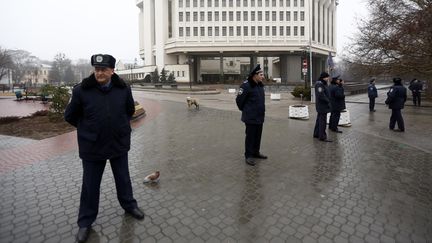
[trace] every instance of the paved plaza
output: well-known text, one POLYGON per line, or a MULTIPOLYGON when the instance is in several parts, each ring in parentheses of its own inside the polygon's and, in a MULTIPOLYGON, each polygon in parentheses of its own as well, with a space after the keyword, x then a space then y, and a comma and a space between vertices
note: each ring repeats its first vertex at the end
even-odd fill
MULTIPOLYGON (((406 125, 406 133, 391 132, 388 128, 390 110, 382 103, 385 90, 381 91, 375 113, 369 113, 366 94, 347 97, 347 106, 350 111, 352 127, 341 128, 342 134, 327 132, 334 143, 323 143, 312 137, 315 120, 315 110, 313 105, 308 108, 312 115, 309 120, 288 120, 288 106, 300 102, 283 92, 281 101, 272 101, 266 96, 266 119, 263 130, 262 151, 270 159, 259 161, 256 167, 246 165, 243 158, 245 129, 234 101, 235 96, 224 91, 211 95, 195 95, 201 103, 200 110, 186 108, 186 97, 191 94, 159 93, 134 90, 134 96, 146 109, 148 116, 134 123, 131 148, 129 154, 130 170, 135 197, 146 215, 144 221, 138 221, 125 214, 118 202, 111 168, 108 164, 102 181, 99 214, 93 226, 88 242, 402 242, 432 242, 432 108, 408 106, 402 111, 406 125), (155 185, 143 185, 143 177, 156 170, 161 172, 160 182, 155 185)), ((82 166, 78 155, 75 132, 39 141, 0 135, 0 242, 74 242, 82 176, 82 166)))

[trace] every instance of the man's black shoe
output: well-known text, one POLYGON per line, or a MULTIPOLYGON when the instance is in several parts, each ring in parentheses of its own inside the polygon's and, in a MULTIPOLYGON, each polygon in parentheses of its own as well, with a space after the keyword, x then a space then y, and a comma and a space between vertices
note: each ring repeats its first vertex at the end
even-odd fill
POLYGON ((257 165, 256 164, 255 161, 251 158, 246 158, 245 160, 246 164, 253 166, 257 165))
POLYGON ((86 242, 86 241, 88 238, 90 231, 91 227, 80 227, 76 236, 76 238, 77 242, 82 243, 86 242))
POLYGON ((254 155, 253 158, 263 159, 267 159, 268 157, 260 153, 258 155, 254 155))
POLYGON ((144 219, 145 216, 143 212, 137 207, 136 208, 129 210, 125 211, 129 214, 136 219, 140 220, 144 219))
POLYGON ((326 139, 319 139, 320 141, 327 142, 334 142, 332 140, 326 139))
POLYGON ((330 130, 337 133, 342 133, 342 131, 338 130, 330 130))

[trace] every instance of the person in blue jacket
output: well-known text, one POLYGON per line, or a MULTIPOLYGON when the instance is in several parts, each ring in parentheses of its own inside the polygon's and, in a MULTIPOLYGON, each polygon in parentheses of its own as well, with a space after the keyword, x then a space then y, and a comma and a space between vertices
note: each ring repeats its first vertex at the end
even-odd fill
POLYGON ((393 131, 395 131, 404 132, 405 130, 404 121, 402 116, 401 111, 404 107, 407 97, 407 89, 403 86, 402 81, 400 78, 394 78, 393 80, 394 84, 390 89, 387 94, 387 98, 385 102, 389 107, 392 111, 391 117, 390 118, 389 129, 393 131), (397 123, 399 130, 395 130, 394 127, 395 128, 396 123, 397 123))
POLYGON ((321 141, 326 142, 333 142, 327 138, 326 129, 326 125, 327 113, 331 111, 331 106, 328 87, 327 83, 329 79, 329 74, 326 72, 321 72, 320 76, 318 81, 316 81, 315 88, 315 95, 316 99, 315 101, 316 105, 317 117, 314 130, 313 137, 317 138, 321 141))
POLYGON ((330 86, 329 89, 331 108, 331 113, 329 123, 329 129, 334 132, 341 133, 343 132, 338 129, 339 119, 340 121, 341 111, 342 111, 346 109, 345 100, 344 88, 343 86, 344 82, 342 78, 339 77, 341 76, 337 76, 332 78, 332 81, 330 86))
POLYGON ((83 172, 83 178, 78 219, 77 223, 79 227, 76 237, 78 242, 85 242, 88 238, 91 227, 97 216, 99 207, 100 184, 107 160, 110 161, 115 181, 118 199, 122 208, 133 217, 140 220, 144 219, 144 214, 138 207, 133 195, 128 165, 128 152, 130 148, 131 132, 130 120, 135 110, 131 89, 114 71, 116 59, 110 55, 102 54, 96 54, 91 57, 91 63, 95 72, 73 88, 72 97, 65 111, 64 117, 66 121, 77 128, 79 155, 82 160, 83 172))
POLYGON ((254 158, 267 159, 267 156, 260 153, 261 138, 265 114, 265 95, 263 82, 264 78, 263 72, 258 64, 250 73, 248 77, 240 87, 236 97, 236 103, 239 109, 242 113, 241 119, 245 124, 246 128, 245 133, 246 133, 245 144, 245 162, 249 165, 254 166, 256 163, 254 158))
POLYGON ((377 90, 375 86, 375 80, 374 78, 370 80, 370 84, 368 86, 368 90, 369 104, 369 108, 370 112, 374 112, 376 111, 374 107, 375 107, 375 100, 378 96, 378 94, 377 90))

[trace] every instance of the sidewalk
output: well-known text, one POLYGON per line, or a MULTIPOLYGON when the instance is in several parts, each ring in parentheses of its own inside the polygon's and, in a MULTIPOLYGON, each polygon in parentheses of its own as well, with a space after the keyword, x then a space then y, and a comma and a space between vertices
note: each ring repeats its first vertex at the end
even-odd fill
MULTIPOLYGON (((432 129, 430 125, 432 108, 407 107, 403 112, 407 125, 406 133, 395 133, 388 130, 389 109, 379 104, 375 113, 368 113, 367 103, 348 103, 353 127, 342 128, 343 134, 328 133, 334 143, 323 143, 311 137, 315 119, 314 108, 310 107, 311 118, 305 121, 288 119, 288 106, 299 102, 283 92, 281 101, 266 100, 266 120, 263 131, 262 150, 270 159, 259 161, 257 166, 251 167, 244 164, 244 126, 234 102, 235 95, 223 91, 214 95, 196 95, 200 102, 200 110, 188 109, 185 101, 186 95, 133 91, 134 98, 144 105, 148 115, 133 129, 131 150, 129 154, 131 175, 135 196, 146 217, 144 221, 137 221, 124 213, 117 201, 112 171, 107 167, 102 181, 100 210, 88 242, 428 242, 432 241, 432 166, 432 129), (144 176, 155 170, 161 170, 160 184, 155 185, 142 185, 144 176)), ((30 162, 0 171, 0 242, 74 242, 82 173, 81 162, 75 145, 56 153, 49 149, 62 147, 58 141, 50 146, 41 146, 45 141, 14 140, 0 136, 0 158, 11 154, 31 159, 30 162)), ((14 164, 15 159, 8 159, 8 164, 14 164)), ((62 140, 73 141, 71 137, 62 140)))

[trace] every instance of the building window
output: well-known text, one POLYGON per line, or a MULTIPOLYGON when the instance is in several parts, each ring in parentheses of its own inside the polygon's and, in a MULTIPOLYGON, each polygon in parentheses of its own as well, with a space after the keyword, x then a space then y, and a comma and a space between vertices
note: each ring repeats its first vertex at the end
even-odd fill
POLYGON ((280 20, 279 18, 280 21, 284 21, 284 13, 285 12, 281 11, 279 13, 280 20))
POLYGON ((251 7, 255 7, 255 0, 251 0, 251 7))
POLYGON ((251 11, 251 21, 255 21, 255 11, 251 11))
POLYGON ((276 26, 272 26, 272 36, 277 36, 277 30, 276 26))
POLYGON ((298 12, 296 11, 294 11, 294 21, 298 21, 298 12))
POLYGON ((286 7, 290 7, 290 1, 292 0, 286 0, 286 7))
POLYGON ((291 28, 292 27, 288 26, 286 28, 286 36, 290 36, 291 34, 291 28))
POLYGON ((183 12, 179 12, 179 22, 183 22, 183 12))
POLYGON ((219 0, 214 0, 214 5, 215 7, 219 7, 219 0))
POLYGON ((305 36, 305 28, 306 27, 302 26, 300 28, 300 36, 305 36))
POLYGON ((229 7, 233 7, 233 0, 229 0, 229 7))
POLYGON ((251 26, 251 36, 255 36, 255 26, 251 26))
POLYGON ((190 6, 190 0, 185 0, 186 2, 186 7, 189 8, 190 6))
POLYGON ((236 0, 236 6, 239 7, 241 6, 241 0, 236 0))
POLYGON ((222 7, 226 7, 226 0, 222 0, 222 7))
POLYGON ((223 26, 222 29, 222 36, 227 36, 227 30, 226 26, 223 26))
POLYGON ((198 21, 198 12, 193 12, 193 21, 196 22, 198 21))
POLYGON ((194 27, 193 30, 193 36, 198 36, 198 27, 194 27))
POLYGON ((284 36, 284 27, 282 26, 280 26, 279 31, 279 36, 284 36))
POLYGON ((200 14, 200 21, 205 21, 205 12, 201 11, 200 14))
POLYGON ((292 0, 295 2, 293 3, 294 7, 297 7, 297 2, 299 1, 296 0, 292 0))
POLYGON ((179 8, 182 8, 183 6, 183 0, 179 0, 179 8))
POLYGON ((231 26, 229 28, 229 36, 234 36, 234 28, 235 27, 231 26))
POLYGON ((269 4, 269 0, 265 0, 265 7, 269 7, 270 5, 269 4))
POLYGON ((276 7, 276 0, 272 0, 272 7, 276 7))
POLYGON ((180 27, 179 30, 179 36, 182 37, 183 37, 184 33, 183 32, 183 27, 180 27))
POLYGON ((244 0, 243 3, 243 7, 248 7, 248 0, 244 0))
POLYGON ((186 12, 186 22, 190 22, 190 12, 186 12))
POLYGON ((296 26, 294 26, 294 36, 298 36, 298 27, 296 26))
POLYGON ((269 11, 265 11, 265 21, 269 21, 270 19, 269 15, 269 11))
POLYGON ((204 7, 204 0, 200 0, 200 7, 204 7))
POLYGON ((222 21, 226 21, 227 19, 227 13, 228 12, 224 11, 222 13, 222 21))
POLYGON ((195 7, 196 8, 198 4, 197 5, 197 0, 193 0, 193 7, 195 7))
POLYGON ((200 27, 200 34, 201 36, 205 36, 205 27, 200 27))
POLYGON ((300 7, 304 7, 304 0, 300 0, 300 7))
POLYGON ((185 75, 185 71, 182 71, 182 77, 186 76, 185 75))
POLYGON ((190 35, 190 27, 186 27, 186 36, 189 37, 190 35))
POLYGON ((217 27, 219 26, 215 27, 215 36, 219 36, 219 27, 217 27))
POLYGON ((243 36, 248 36, 248 26, 244 26, 243 29, 243 36))
POLYGON ((237 36, 241 36, 241 27, 239 26, 236 27, 237 36))
POLYGON ((270 27, 269 26, 265 26, 265 34, 266 36, 270 36, 270 27))
POLYGON ((212 0, 208 0, 207 2, 207 6, 210 7, 212 7, 212 0))
POLYGON ((262 21, 262 11, 259 11, 258 14, 258 21, 262 21))
POLYGON ((217 10, 215 13, 215 21, 219 21, 219 13, 217 10))
POLYGON ((233 21, 233 11, 229 11, 229 21, 233 21))
POLYGON ((208 36, 210 36, 211 38, 212 34, 212 27, 208 27, 207 32, 208 36))
POLYGON ((236 13, 236 19, 237 21, 241 21, 241 13, 242 12, 238 11, 236 13))
POLYGON ((246 11, 244 12, 243 13, 243 21, 248 21, 248 12, 246 11))
POLYGON ((258 7, 262 7, 262 0, 258 0, 258 7))
POLYGON ((291 21, 291 16, 290 11, 286 11, 286 21, 291 21))
POLYGON ((262 26, 258 26, 258 36, 262 36, 262 26))
POLYGON ((305 12, 304 11, 300 11, 300 21, 304 21, 305 19, 305 12))
POLYGON ((272 21, 277 21, 276 11, 272 11, 272 21))
POLYGON ((283 7, 284 0, 279 0, 279 7, 283 7))
POLYGON ((172 4, 172 0, 169 0, 168 3, 168 14, 169 12, 168 17, 168 37, 171 38, 172 38, 173 34, 172 31, 173 33, 173 19, 172 21, 173 15, 172 4))
POLYGON ((212 12, 207 12, 208 17, 208 21, 212 21, 212 12))

